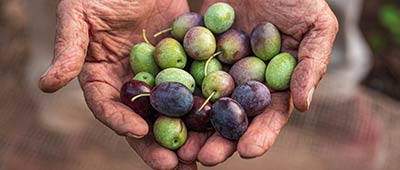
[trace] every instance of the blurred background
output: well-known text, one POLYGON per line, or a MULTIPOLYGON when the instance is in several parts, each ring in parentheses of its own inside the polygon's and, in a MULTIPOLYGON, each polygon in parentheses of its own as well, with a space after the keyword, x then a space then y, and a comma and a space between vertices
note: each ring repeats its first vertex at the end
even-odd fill
MULTIPOLYGON (((396 170, 400 168, 400 122, 400 58, 400 0, 328 0, 340 22, 340 30, 335 44, 327 74, 321 82, 316 92, 310 110, 305 113, 295 112, 271 149, 262 157, 244 161, 236 154, 224 163, 215 167, 201 167, 198 169, 221 169, 238 170, 242 169, 317 170, 396 170)), ((93 117, 86 105, 76 79, 66 87, 54 94, 42 94, 37 87, 37 81, 50 63, 52 58, 55 27, 55 11, 58 0, 0 0, 0 155, 0 170, 50 170, 54 169, 65 170, 109 170, 148 169, 144 163, 130 148, 123 138, 116 135, 93 117)), ((199 10, 201 1, 192 1, 192 10, 199 10)))

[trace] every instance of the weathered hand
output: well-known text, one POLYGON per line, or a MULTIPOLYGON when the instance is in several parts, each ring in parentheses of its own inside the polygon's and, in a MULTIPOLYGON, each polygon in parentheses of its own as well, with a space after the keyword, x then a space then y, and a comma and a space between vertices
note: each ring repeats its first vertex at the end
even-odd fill
MULTIPOLYGON (((83 90, 86 102, 96 118, 120 135, 126 135, 129 143, 132 147, 145 161, 148 165, 155 169, 172 169, 178 166, 178 156, 173 152, 163 148, 156 143, 150 135, 143 137, 149 132, 149 128, 145 120, 119 101, 120 88, 124 82, 132 78, 128 56, 133 44, 143 41, 141 35, 143 29, 147 29, 149 35, 168 27, 175 17, 189 10, 186 0, 148 0, 144 1, 130 0, 62 0, 58 6, 57 15, 57 26, 54 58, 50 67, 40 80, 39 87, 46 92, 53 92, 63 87, 71 80, 79 75, 80 84, 83 90)), ((195 164, 190 164, 185 167, 195 168, 195 164)), ((151 42, 155 44, 156 40, 149 36, 151 42)), ((184 147, 191 149, 190 144, 184 147)))
MULTIPOLYGON (((210 137, 200 151, 198 159, 202 164, 209 165, 215 165, 224 161, 237 150, 242 157, 249 158, 260 156, 264 154, 275 141, 280 131, 287 122, 294 105, 298 110, 303 111, 308 110, 314 90, 320 80, 325 73, 334 39, 338 30, 338 24, 335 16, 329 7, 325 0, 239 0, 223 0, 231 5, 235 9, 236 15, 235 22, 233 27, 240 29, 250 34, 252 30, 258 23, 266 21, 270 22, 276 25, 283 35, 282 38, 282 51, 289 52, 298 58, 298 63, 291 80, 291 85, 290 92, 277 92, 272 94, 272 103, 263 113, 255 117, 248 129, 238 142, 227 141, 217 134, 210 137)), ((203 15, 208 6, 220 0, 206 0, 203 5, 202 10, 203 15)))

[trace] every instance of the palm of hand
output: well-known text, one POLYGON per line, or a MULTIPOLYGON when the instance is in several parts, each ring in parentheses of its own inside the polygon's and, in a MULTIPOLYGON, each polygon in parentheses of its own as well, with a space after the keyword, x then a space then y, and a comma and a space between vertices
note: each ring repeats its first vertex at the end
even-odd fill
MULTIPOLYGON (((142 41, 142 29, 147 29, 148 35, 151 35, 160 30, 169 27, 172 20, 189 9, 186 1, 160 1, 152 0, 146 1, 100 0, 96 1, 76 0, 65 0, 60 2, 57 11, 57 28, 55 50, 55 57, 50 68, 42 77, 39 85, 42 90, 48 92, 53 92, 65 86, 68 82, 79 74, 80 84, 83 90, 86 102, 96 118, 119 134, 136 137, 142 137, 148 133, 149 128, 146 122, 129 108, 119 102, 120 88, 124 82, 133 77, 129 62, 129 53, 133 45, 142 41)), ((174 152, 161 148, 149 135, 142 139, 126 138, 133 148, 152 168, 174 168, 178 163, 178 158, 174 152)), ((157 41, 149 36, 150 43, 157 41)))
MULTIPOLYGON (((87 21, 90 27, 89 32, 89 38, 90 38, 86 60, 79 78, 84 92, 87 103, 94 113, 104 113, 96 116, 102 121, 118 133, 122 135, 134 130, 133 136, 142 136, 147 133, 147 125, 142 119, 118 102, 120 88, 124 82, 132 78, 132 73, 129 62, 129 53, 133 45, 143 41, 142 36, 142 29, 148 29, 147 32, 151 35, 157 31, 162 29, 168 27, 174 18, 188 10, 186 3, 176 3, 172 5, 166 1, 159 2, 153 1, 146 1, 142 2, 134 1, 88 1, 88 6, 86 11, 87 21), (103 103, 102 99, 106 100, 103 103)), ((150 41, 155 42, 151 37, 150 41)))
POLYGON ((145 2, 113 0, 114 1, 70 1, 66 0, 61 2, 58 8, 58 18, 55 57, 51 66, 46 75, 41 78, 40 85, 42 90, 50 92, 57 90, 66 84, 66 83, 79 74, 80 83, 83 89, 87 103, 98 119, 120 134, 125 134, 131 131, 137 131, 131 135, 142 136, 147 133, 148 127, 143 127, 144 121, 139 118, 140 122, 131 122, 139 120, 131 118, 132 113, 124 106, 117 102, 119 97, 119 90, 123 83, 132 77, 129 64, 129 54, 130 50, 135 43, 142 41, 141 33, 143 28, 149 28, 148 32, 151 34, 163 28, 168 27, 173 18, 189 10, 185 1, 176 1, 172 4, 166 1, 158 2, 154 0, 145 2), (150 22, 158 23, 156 25, 150 22))
MULTIPOLYGON (((307 110, 310 103, 306 100, 310 97, 308 92, 316 86, 321 77, 325 73, 327 66, 329 57, 334 39, 338 28, 338 24, 335 16, 325 1, 321 0, 294 0, 290 1, 282 0, 252 0, 244 1, 224 0, 234 7, 236 16, 234 26, 232 27, 240 29, 250 34, 253 28, 259 23, 267 21, 276 25, 281 32, 282 36, 282 51, 289 52, 298 57, 299 63, 293 77, 291 87, 292 94, 296 108, 302 111, 307 110)), ((206 0, 201 11, 204 13, 207 7, 216 2, 216 0, 206 0)))
MULTIPOLYGON (((224 161, 238 149, 240 156, 250 158, 260 156, 266 152, 275 141, 280 131, 287 122, 294 105, 299 111, 306 111, 310 104, 312 95, 316 86, 326 70, 331 49, 338 27, 336 18, 325 1, 321 0, 296 0, 292 1, 282 0, 251 0, 245 1, 223 0, 232 6, 235 10, 235 22, 233 27, 244 31, 249 34, 256 25, 262 22, 268 21, 276 25, 281 32, 282 36, 282 51, 288 52, 296 56, 299 62, 292 76, 290 92, 273 92, 270 106, 261 114, 255 117, 246 132, 237 143, 225 140, 217 134, 212 135, 201 149, 198 158, 199 161, 206 165, 215 165, 224 161)), ((205 0, 201 11, 204 14, 207 8, 219 0, 205 0)))

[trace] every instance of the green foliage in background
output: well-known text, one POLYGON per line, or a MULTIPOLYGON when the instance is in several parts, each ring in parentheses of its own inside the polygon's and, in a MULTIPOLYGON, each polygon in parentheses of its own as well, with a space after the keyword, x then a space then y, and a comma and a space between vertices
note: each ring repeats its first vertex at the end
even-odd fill
POLYGON ((373 32, 368 35, 367 38, 368 41, 371 46, 372 50, 375 52, 381 52, 388 46, 389 42, 387 37, 385 36, 380 32, 373 32))
POLYGON ((381 23, 386 29, 388 29, 393 36, 394 40, 397 44, 400 44, 400 8, 397 7, 393 5, 383 5, 379 10, 378 16, 381 23))

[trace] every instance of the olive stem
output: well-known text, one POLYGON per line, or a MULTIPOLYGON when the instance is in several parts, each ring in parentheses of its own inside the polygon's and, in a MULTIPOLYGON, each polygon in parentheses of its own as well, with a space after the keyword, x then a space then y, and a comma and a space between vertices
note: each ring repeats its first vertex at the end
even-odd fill
POLYGON ((147 38, 146 34, 146 30, 144 28, 142 31, 142 35, 145 42, 145 43, 150 44, 151 44, 147 38))
POLYGON ((216 92, 217 91, 213 91, 210 95, 204 102, 200 108, 199 107, 198 112, 200 112, 206 105, 215 94, 216 92))
POLYGON ((223 51, 220 51, 216 53, 211 56, 206 62, 204 68, 204 77, 207 76, 208 72, 207 74, 208 70, 208 66, 211 60, 216 56, 220 55, 222 52, 223 51))
POLYGON ((141 97, 151 96, 150 95, 149 93, 143 93, 145 94, 140 94, 133 97, 132 97, 130 101, 133 102, 137 99, 141 97))
POLYGON ((160 35, 173 30, 171 29, 173 28, 169 28, 162 30, 159 32, 153 35, 154 39, 155 38, 160 35))

